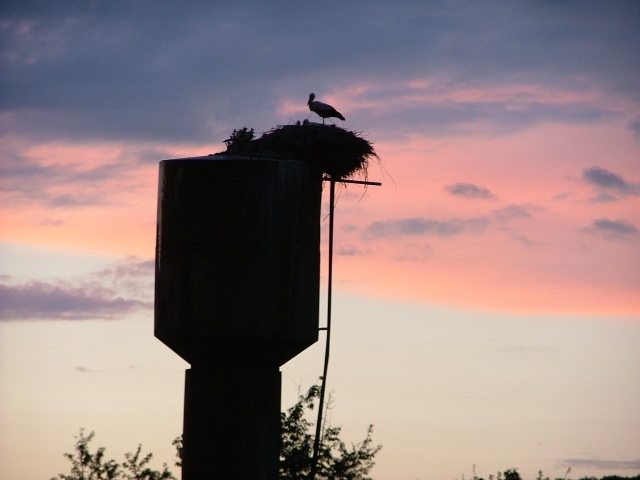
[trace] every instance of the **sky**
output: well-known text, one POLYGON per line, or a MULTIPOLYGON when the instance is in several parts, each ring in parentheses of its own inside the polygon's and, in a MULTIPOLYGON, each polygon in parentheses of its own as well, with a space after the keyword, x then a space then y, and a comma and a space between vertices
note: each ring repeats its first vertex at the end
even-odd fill
MULTIPOLYGON (((374 443, 383 445, 371 475, 377 479, 449 480, 494 474, 514 466, 528 480, 541 470, 552 478, 570 476, 637 475, 640 471, 640 168, 640 3, 630 1, 408 2, 154 2, 142 1, 1 2, 0 16, 0 477, 7 480, 47 478, 69 469, 62 453, 70 451, 80 428, 97 433, 94 442, 119 462, 138 445, 153 453, 156 467, 173 462, 172 440, 181 433, 184 370, 190 366, 153 337, 153 285, 158 161, 220 152, 233 129, 254 128, 258 133, 300 120, 320 121, 306 106, 309 93, 337 108, 347 119, 338 125, 361 133, 374 144, 381 160, 370 164, 367 176, 382 187, 343 186, 336 209, 332 354, 327 386, 334 392, 330 420, 350 443, 363 440, 368 424, 374 424, 374 443)), ((282 406, 284 410, 321 375, 323 346, 322 340, 283 366, 282 406)), ((326 294, 326 219, 323 223, 322 299, 326 294)))

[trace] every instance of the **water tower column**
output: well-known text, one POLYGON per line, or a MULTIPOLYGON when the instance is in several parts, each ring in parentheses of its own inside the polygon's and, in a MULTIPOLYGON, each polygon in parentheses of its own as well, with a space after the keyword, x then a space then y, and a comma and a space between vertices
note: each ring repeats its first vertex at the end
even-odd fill
POLYGON ((193 367, 186 371, 183 444, 189 446, 184 451, 183 479, 222 478, 277 478, 280 441, 280 410, 281 376, 277 365, 262 366, 193 367))

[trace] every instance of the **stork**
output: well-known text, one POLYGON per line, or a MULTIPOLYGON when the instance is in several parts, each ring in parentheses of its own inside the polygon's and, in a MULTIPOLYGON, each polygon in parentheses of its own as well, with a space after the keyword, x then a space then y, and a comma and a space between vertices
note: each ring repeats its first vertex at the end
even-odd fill
POLYGON ((308 100, 307 104, 312 112, 314 112, 320 116, 323 120, 324 125, 324 119, 327 118, 334 117, 344 121, 346 118, 333 107, 329 105, 315 100, 315 94, 311 93, 308 100))

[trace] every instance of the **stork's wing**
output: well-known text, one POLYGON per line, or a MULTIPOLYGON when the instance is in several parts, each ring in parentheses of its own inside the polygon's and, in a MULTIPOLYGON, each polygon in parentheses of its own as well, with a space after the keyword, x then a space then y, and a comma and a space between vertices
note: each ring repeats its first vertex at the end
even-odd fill
POLYGON ((314 101, 309 104, 310 110, 314 112, 323 118, 327 118, 334 117, 344 120, 344 117, 333 107, 327 104, 318 101, 314 101))
POLYGON ((313 104, 315 110, 319 112, 334 112, 335 108, 329 105, 322 102, 316 101, 314 101, 313 104))

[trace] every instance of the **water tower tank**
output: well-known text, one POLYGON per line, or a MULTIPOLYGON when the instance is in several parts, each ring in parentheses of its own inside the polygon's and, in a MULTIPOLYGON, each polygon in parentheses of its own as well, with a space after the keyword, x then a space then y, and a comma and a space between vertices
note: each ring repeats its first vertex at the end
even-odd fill
POLYGON ((191 364, 283 364, 317 340, 318 322, 320 263, 320 213, 322 186, 322 173, 307 163, 295 160, 217 155, 211 156, 160 161, 156 259, 155 336, 191 364))

